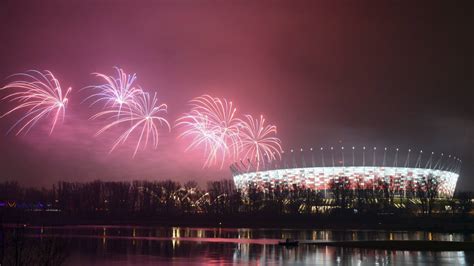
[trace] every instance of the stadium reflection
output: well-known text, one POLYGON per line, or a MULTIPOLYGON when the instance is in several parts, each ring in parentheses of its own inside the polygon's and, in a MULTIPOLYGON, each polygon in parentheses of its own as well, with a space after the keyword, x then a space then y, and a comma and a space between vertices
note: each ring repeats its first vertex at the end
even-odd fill
POLYGON ((28 231, 31 237, 63 237, 68 239, 70 254, 66 265, 83 265, 126 264, 151 265, 171 262, 178 265, 219 263, 250 264, 323 264, 327 265, 340 264, 432 264, 436 263, 458 265, 474 263, 474 252, 433 252, 393 251, 351 248, 342 248, 310 245, 311 241, 332 240, 417 240, 472 241, 473 234, 457 234, 430 232, 385 231, 357 231, 303 230, 252 229, 204 228, 186 228, 174 227, 166 228, 131 226, 67 226, 65 227, 29 227, 28 231), (302 244, 293 248, 287 248, 276 245, 277 241, 284 238, 299 239, 302 244))

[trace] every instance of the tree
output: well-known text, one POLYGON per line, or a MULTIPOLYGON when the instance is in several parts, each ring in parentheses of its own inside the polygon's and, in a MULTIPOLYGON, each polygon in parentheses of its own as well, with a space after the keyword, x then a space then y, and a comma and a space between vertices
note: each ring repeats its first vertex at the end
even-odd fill
POLYGON ((430 174, 423 179, 418 183, 417 190, 417 195, 421 203, 422 211, 424 213, 430 215, 432 214, 433 205, 434 203, 434 199, 437 197, 438 193, 439 184, 437 180, 434 176, 430 174))
POLYGON ((332 193, 335 200, 337 206, 342 209, 346 209, 349 205, 352 199, 353 194, 350 188, 350 182, 349 178, 345 177, 339 177, 331 180, 329 184, 329 187, 332 193))
POLYGON ((460 211, 462 216, 467 216, 467 215, 472 209, 472 195, 468 192, 462 192, 458 194, 457 199, 458 197, 460 211))

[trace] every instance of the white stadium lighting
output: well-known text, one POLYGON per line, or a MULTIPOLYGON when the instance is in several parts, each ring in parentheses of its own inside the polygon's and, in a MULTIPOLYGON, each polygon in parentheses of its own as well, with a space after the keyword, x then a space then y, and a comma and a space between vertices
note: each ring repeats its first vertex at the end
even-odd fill
MULTIPOLYGON (((283 164, 275 164, 285 167, 281 169, 267 169, 264 171, 254 171, 249 169, 247 172, 233 172, 233 177, 236 187, 245 193, 250 186, 256 187, 264 190, 277 187, 285 188, 290 188, 295 185, 308 189, 320 191, 329 191, 331 182, 340 178, 348 178, 350 188, 354 189, 362 187, 373 189, 378 187, 377 180, 389 181, 391 191, 394 191, 396 197, 406 197, 409 190, 424 184, 429 176, 437 180, 438 188, 438 195, 441 197, 452 197, 454 193, 459 175, 461 160, 457 157, 452 160, 451 155, 445 157, 444 163, 439 161, 436 166, 432 167, 430 161, 433 158, 426 158, 426 163, 422 163, 421 153, 424 151, 420 150, 420 156, 415 167, 398 167, 397 161, 401 160, 398 153, 399 149, 397 147, 391 156, 387 151, 382 162, 378 162, 374 161, 374 165, 370 166, 364 165, 358 165, 354 162, 361 161, 353 158, 353 165, 350 166, 344 165, 344 152, 340 154, 341 158, 333 158, 334 161, 342 163, 342 165, 334 165, 327 167, 324 162, 324 154, 321 154, 322 158, 320 166, 315 166, 314 160, 312 167, 297 167, 289 168, 283 164), (458 162, 458 166, 446 167, 446 165, 453 165, 453 161, 458 162), (387 165, 386 161, 394 160, 393 166, 387 165), (442 164, 445 167, 438 167, 442 164), (426 165, 424 168, 420 165, 426 165)), ((320 147, 322 152, 324 147, 320 147)), ((329 148, 333 151, 333 146, 329 148)), ((341 151, 345 148, 341 146, 341 151)), ((333 152, 332 156, 336 156, 333 152)), ((443 155, 441 152, 441 160, 443 155)))

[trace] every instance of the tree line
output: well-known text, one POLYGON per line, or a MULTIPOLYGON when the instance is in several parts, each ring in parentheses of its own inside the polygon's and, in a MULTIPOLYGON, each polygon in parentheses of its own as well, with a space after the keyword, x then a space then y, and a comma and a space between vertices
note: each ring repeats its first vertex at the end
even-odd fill
POLYGON ((341 177, 331 181, 327 190, 318 191, 292 184, 271 186, 270 184, 250 184, 244 192, 235 188, 233 181, 229 180, 211 181, 202 189, 194 180, 182 184, 173 180, 153 181, 110 182, 97 180, 90 182, 58 182, 49 189, 21 187, 17 182, 0 182, 0 209, 19 209, 41 211, 59 211, 63 214, 84 216, 100 214, 109 215, 126 215, 130 214, 147 216, 160 215, 203 214, 219 215, 234 214, 294 214, 326 215, 339 212, 356 213, 398 213, 430 215, 434 213, 458 214, 467 215, 472 209, 472 195, 468 193, 459 193, 453 198, 439 198, 437 184, 429 176, 422 186, 409 187, 402 192, 379 180, 377 185, 372 187, 350 186, 347 178, 341 177), (400 197, 401 192, 404 196, 400 197))

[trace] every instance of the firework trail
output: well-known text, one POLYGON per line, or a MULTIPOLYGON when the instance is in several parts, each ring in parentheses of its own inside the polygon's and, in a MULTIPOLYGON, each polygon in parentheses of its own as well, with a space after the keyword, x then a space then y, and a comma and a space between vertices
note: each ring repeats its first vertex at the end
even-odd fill
POLYGON ((177 120, 177 126, 182 126, 186 129, 178 137, 190 137, 193 139, 187 149, 197 148, 199 146, 203 146, 207 158, 204 164, 204 168, 217 163, 220 159, 222 168, 227 157, 236 158, 240 149, 240 136, 239 134, 240 120, 235 117, 236 110, 232 103, 224 99, 215 98, 208 95, 202 95, 190 101, 191 107, 191 111, 185 114, 177 120))
POLYGON ((208 118, 204 115, 196 111, 191 111, 190 113, 185 115, 178 119, 177 124, 178 126, 182 126, 186 128, 178 137, 180 138, 184 137, 188 137, 192 138, 191 144, 186 148, 186 151, 199 147, 204 147, 204 153, 207 155, 204 163, 204 167, 209 167, 212 165, 217 164, 218 152, 221 151, 225 151, 227 147, 226 143, 222 139, 218 131, 213 130, 212 126, 208 118))
POLYGON ((133 102, 124 106, 122 110, 117 109, 107 110, 96 114, 90 119, 94 119, 105 116, 109 118, 113 118, 114 121, 105 126, 96 133, 97 136, 113 127, 124 124, 128 126, 128 128, 114 143, 110 151, 111 153, 119 144, 123 144, 130 136, 133 132, 140 132, 136 146, 132 157, 134 158, 140 146, 145 150, 151 137, 155 150, 158 146, 159 134, 158 126, 166 126, 170 131, 170 125, 166 119, 161 115, 167 112, 167 104, 159 104, 156 96, 156 92, 152 98, 148 93, 142 91, 141 93, 135 96, 133 102))
POLYGON ((239 136, 240 120, 236 116, 237 109, 234 107, 232 102, 225 99, 214 98, 208 95, 204 95, 191 100, 192 111, 204 115, 207 119, 212 131, 214 131, 220 138, 220 142, 226 143, 227 151, 232 150, 232 156, 235 157, 238 155, 240 144, 240 134, 239 136))
POLYGON ((243 158, 249 158, 256 163, 257 172, 260 166, 264 166, 266 162, 269 163, 278 157, 281 158, 281 151, 282 151, 280 139, 274 136, 277 131, 276 126, 272 125, 265 125, 265 120, 263 116, 260 116, 260 119, 254 119, 251 115, 246 115, 246 120, 241 121, 240 139, 243 158))
POLYGON ((19 127, 16 136, 23 132, 27 133, 39 120, 52 114, 53 118, 50 134, 52 133, 59 119, 64 120, 66 106, 68 102, 67 98, 72 88, 68 88, 64 94, 59 82, 50 71, 41 72, 36 70, 31 70, 24 73, 20 73, 12 75, 23 79, 11 82, 0 89, 5 90, 10 89, 15 90, 2 99, 19 104, 7 112, 0 117, 4 117, 17 111, 24 111, 25 113, 10 129, 7 134, 15 128, 19 127))
POLYGON ((103 102, 105 107, 118 108, 120 114, 122 107, 126 105, 130 105, 134 104, 135 98, 142 93, 142 89, 137 86, 133 86, 136 79, 136 74, 126 74, 123 69, 116 67, 113 68, 117 71, 117 77, 112 76, 108 76, 104 74, 98 73, 94 73, 92 74, 103 79, 105 83, 101 85, 95 85, 86 87, 83 89, 95 89, 99 91, 93 94, 86 98, 83 102, 92 99, 91 106, 99 102, 103 102))

